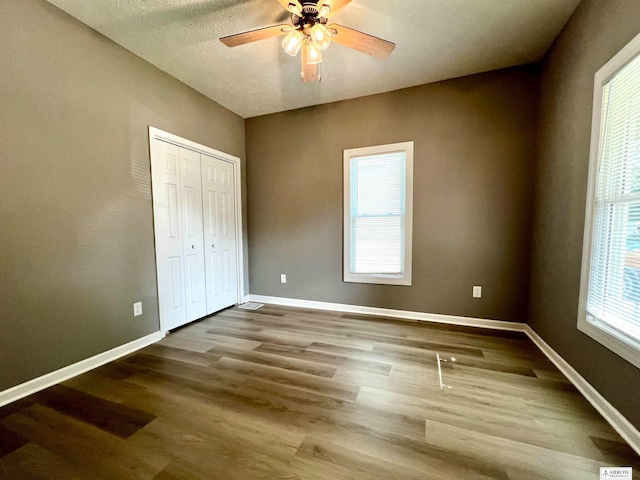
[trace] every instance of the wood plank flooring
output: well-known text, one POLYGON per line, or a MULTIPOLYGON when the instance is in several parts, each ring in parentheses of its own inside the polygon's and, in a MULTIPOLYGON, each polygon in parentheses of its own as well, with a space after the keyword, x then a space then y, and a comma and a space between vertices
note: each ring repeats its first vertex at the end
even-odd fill
POLYGON ((640 473, 640 459, 524 334, 269 306, 253 311, 232 308, 178 330, 155 345, 0 409, 0 479, 386 479, 598 479, 600 466, 631 466, 640 473))

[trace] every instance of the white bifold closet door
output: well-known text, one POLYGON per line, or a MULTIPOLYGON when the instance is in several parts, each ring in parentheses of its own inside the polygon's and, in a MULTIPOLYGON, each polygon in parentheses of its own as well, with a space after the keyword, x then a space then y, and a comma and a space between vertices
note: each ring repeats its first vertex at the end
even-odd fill
POLYGON ((184 148, 179 148, 180 164, 182 215, 184 263, 185 295, 187 322, 207 315, 203 238, 201 169, 200 154, 184 148))
POLYGON ((235 223, 235 181, 233 164, 160 140, 152 139, 152 179, 160 316, 163 329, 170 330, 237 303, 237 267, 235 223))
POLYGON ((207 291, 207 310, 209 314, 237 303, 237 263, 235 217, 235 182, 233 164, 202 154, 201 158, 202 176, 204 232, 205 256, 207 291))

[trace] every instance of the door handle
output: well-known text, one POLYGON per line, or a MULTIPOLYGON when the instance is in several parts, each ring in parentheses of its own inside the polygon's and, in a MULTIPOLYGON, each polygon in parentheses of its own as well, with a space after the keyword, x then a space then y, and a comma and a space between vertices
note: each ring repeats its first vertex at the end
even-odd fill
POLYGON ((192 249, 196 250, 194 249, 196 249, 196 245, 194 243, 192 246, 192 249))
POLYGON ((215 248, 215 244, 212 244, 212 248, 215 248))

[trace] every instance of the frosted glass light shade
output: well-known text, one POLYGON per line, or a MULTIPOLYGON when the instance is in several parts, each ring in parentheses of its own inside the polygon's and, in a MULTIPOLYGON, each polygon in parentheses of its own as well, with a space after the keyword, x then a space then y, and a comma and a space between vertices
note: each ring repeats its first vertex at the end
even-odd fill
POLYGON ((305 38, 305 35, 299 30, 293 30, 287 34, 282 43, 284 49, 288 54, 292 56, 296 56, 302 45, 305 38))
POLYGON ((307 63, 308 65, 322 63, 322 57, 321 52, 313 42, 309 42, 305 44, 307 63))
POLYGON ((320 50, 324 50, 330 45, 331 41, 331 34, 323 24, 317 23, 312 27, 311 32, 311 37, 316 46, 320 50))
POLYGON ((329 5, 325 3, 318 2, 318 12, 320 17, 326 17, 331 11, 331 9, 329 5))

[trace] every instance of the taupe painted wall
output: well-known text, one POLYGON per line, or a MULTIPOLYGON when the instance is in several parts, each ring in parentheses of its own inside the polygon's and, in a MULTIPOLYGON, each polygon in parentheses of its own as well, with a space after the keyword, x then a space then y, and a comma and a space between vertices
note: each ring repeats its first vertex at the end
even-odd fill
POLYGON ((514 321, 526 320, 529 273, 530 230, 537 113, 537 72, 529 67, 492 72, 388 93, 249 119, 246 123, 250 274, 251 293, 256 294, 514 321), (415 140, 413 285, 409 287, 342 283, 342 149, 415 140), (472 299, 472 285, 483 285, 483 299, 472 299), (280 284, 280 273, 288 274, 288 284, 280 284))
POLYGON ((544 62, 541 91, 539 143, 539 159, 537 167, 532 257, 532 268, 529 323, 546 341, 610 402, 636 426, 640 429, 640 370, 577 330, 577 318, 592 113, 594 74, 625 45, 640 32, 640 2, 636 0, 584 0, 551 49, 544 62))
POLYGON ((0 390, 4 389, 149 334, 159 329, 150 187, 148 124, 243 158, 245 141, 243 120, 42 0, 16 0, 3 3, 0 18, 0 331, 0 390), (132 303, 142 300, 144 315, 132 317, 132 303))

